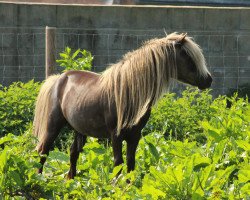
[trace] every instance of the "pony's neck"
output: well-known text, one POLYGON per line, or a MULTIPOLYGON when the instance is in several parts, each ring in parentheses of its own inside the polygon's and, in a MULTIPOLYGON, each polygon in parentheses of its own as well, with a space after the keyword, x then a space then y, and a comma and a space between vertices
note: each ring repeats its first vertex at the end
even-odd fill
POLYGON ((107 94, 109 102, 115 102, 117 113, 118 122, 117 123, 117 130, 118 132, 123 128, 132 126, 138 123, 141 118, 152 105, 159 99, 163 92, 167 90, 173 73, 173 69, 175 69, 175 56, 171 57, 173 53, 168 51, 173 50, 172 46, 166 49, 167 42, 163 44, 163 40, 155 40, 155 41, 147 44, 135 51, 126 54, 121 61, 107 69, 100 77, 102 90, 107 94))

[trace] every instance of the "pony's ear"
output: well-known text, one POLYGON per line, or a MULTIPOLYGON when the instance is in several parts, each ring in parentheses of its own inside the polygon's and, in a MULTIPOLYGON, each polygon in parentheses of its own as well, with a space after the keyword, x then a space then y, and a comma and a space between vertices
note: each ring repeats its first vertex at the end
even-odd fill
POLYGON ((180 37, 174 42, 179 45, 183 45, 185 41, 185 37, 187 36, 187 33, 182 33, 180 37))

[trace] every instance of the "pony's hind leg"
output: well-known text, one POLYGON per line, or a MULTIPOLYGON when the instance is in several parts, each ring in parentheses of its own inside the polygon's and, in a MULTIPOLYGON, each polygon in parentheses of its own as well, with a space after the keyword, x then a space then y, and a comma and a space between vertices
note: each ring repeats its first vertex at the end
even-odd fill
MULTIPOLYGON (((50 114, 50 116, 47 129, 45 134, 43 136, 36 149, 40 155, 48 155, 51 148, 61 129, 66 123, 66 121, 63 115, 59 106, 55 106, 52 110, 50 114)), ((39 168, 38 172, 41 173, 42 173, 43 169, 43 166, 46 160, 46 156, 42 156, 40 160, 41 167, 39 168)))
POLYGON ((80 133, 75 133, 75 135, 73 143, 71 146, 70 151, 70 170, 69 170, 67 178, 69 179, 73 179, 75 177, 76 173, 76 164, 79 157, 80 152, 82 152, 82 149, 86 142, 86 140, 87 136, 79 134, 80 133))

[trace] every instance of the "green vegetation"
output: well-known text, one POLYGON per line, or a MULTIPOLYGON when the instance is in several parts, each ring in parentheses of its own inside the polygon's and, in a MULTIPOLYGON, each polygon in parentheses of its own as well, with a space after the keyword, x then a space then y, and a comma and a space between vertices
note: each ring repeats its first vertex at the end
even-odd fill
POLYGON ((17 82, 8 87, 4 87, 0 86, 0 137, 1 137, 9 133, 16 135, 18 135, 22 133, 26 130, 28 125, 32 122, 34 109, 34 103, 37 95, 40 88, 40 84, 33 81, 29 81, 31 82, 25 83, 17 82))
POLYGON ((64 71, 71 70, 91 70, 92 66, 92 62, 93 58, 90 52, 86 50, 83 50, 79 49, 72 53, 72 52, 71 48, 67 47, 66 47, 64 52, 60 53, 60 59, 56 61, 60 66, 64 68, 64 71))
MULTIPOLYGON (((17 82, 14 83, 8 87, 4 87, 0 85, 0 137, 1 137, 9 133, 16 135, 22 134, 27 128, 33 119, 33 115, 35 106, 35 100, 38 94, 41 84, 32 80, 27 83, 17 82)), ((66 47, 64 52, 60 53, 60 59, 57 61, 60 66, 64 68, 64 71, 71 70, 91 70, 92 62, 93 58, 90 52, 83 50, 79 49, 74 52, 68 47, 66 47)))
MULTIPOLYGON (((136 154, 136 171, 126 174, 126 164, 114 168, 112 148, 108 145, 93 138, 89 138, 79 158, 77 175, 74 180, 66 180, 66 176, 69 169, 69 149, 72 142, 72 131, 67 128, 63 130, 59 138, 56 142, 56 148, 48 155, 43 174, 37 174, 40 157, 34 149, 37 141, 32 135, 32 123, 35 100, 41 84, 31 81, 27 83, 15 83, 8 87, 0 87, 0 199, 119 199, 165 199, 174 200, 231 199, 249 199, 250 195, 250 107, 248 99, 239 98, 235 95, 229 98, 224 96, 213 99, 208 90, 203 92, 190 88, 184 91, 181 98, 172 93, 165 95, 152 110, 151 118, 143 131, 143 135, 136 154), (122 168, 122 174, 116 179, 116 175, 122 168), (130 180, 129 185, 126 180, 130 180)), ((90 69, 93 58, 90 53, 84 50, 78 50, 72 54, 70 48, 66 48, 58 62, 65 70, 74 69, 90 69)))
POLYGON ((156 108, 152 110, 152 115, 144 130, 144 135, 148 134, 154 131, 163 132, 164 136, 168 139, 174 138, 175 139, 184 140, 186 137, 190 140, 195 140, 201 143, 205 141, 206 138, 204 136, 202 127, 197 122, 205 120, 209 120, 214 113, 215 116, 214 110, 211 106, 212 102, 212 95, 209 94, 209 89, 201 93, 197 90, 190 88, 186 89, 188 90, 183 91, 182 96, 177 98, 175 93, 166 94, 164 98, 159 101, 156 108))
POLYGON ((39 87, 37 83, 30 82, 26 84, 18 83, 2 90, 1 96, 12 99, 8 100, 1 99, 1 115, 9 115, 5 119, 0 121, 0 126, 5 128, 4 137, 0 137, 0 199, 110 199, 198 199, 247 199, 250 195, 250 169, 249 165, 250 143, 250 106, 247 100, 235 97, 229 98, 222 96, 213 100, 208 91, 202 92, 192 89, 185 90, 182 96, 178 98, 173 94, 167 94, 154 108, 149 122, 143 131, 145 136, 141 139, 136 156, 136 171, 127 174, 125 165, 113 168, 113 155, 111 147, 97 141, 96 139, 89 138, 80 156, 77 177, 73 180, 66 180, 66 176, 69 169, 69 144, 73 141, 69 139, 63 151, 59 151, 56 147, 49 155, 42 175, 36 173, 39 166, 39 156, 35 151, 36 140, 31 134, 32 111, 34 107, 34 100, 39 87), (14 92, 21 88, 29 88, 29 92, 34 90, 30 88, 37 88, 35 93, 14 92), (118 179, 114 178, 122 166, 122 173, 118 179), (227 101, 231 101, 230 108, 227 107, 227 101), (17 136, 19 128, 23 134, 17 136), (7 97, 4 93, 12 92, 7 97), (23 119, 19 123, 18 119, 23 119), (130 180, 129 185, 126 180, 130 180), (12 126, 13 122, 17 124, 12 126))

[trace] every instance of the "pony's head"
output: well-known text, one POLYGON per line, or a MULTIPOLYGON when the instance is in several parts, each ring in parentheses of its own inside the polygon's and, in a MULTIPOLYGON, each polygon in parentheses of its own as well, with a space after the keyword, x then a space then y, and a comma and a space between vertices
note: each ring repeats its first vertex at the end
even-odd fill
POLYGON ((168 36, 171 40, 173 37, 173 43, 176 55, 176 66, 177 70, 175 78, 179 81, 189 84, 193 86, 197 86, 200 89, 205 89, 210 87, 212 82, 212 78, 206 66, 205 58, 204 57, 201 49, 189 36, 188 38, 186 34, 172 34, 168 36))

